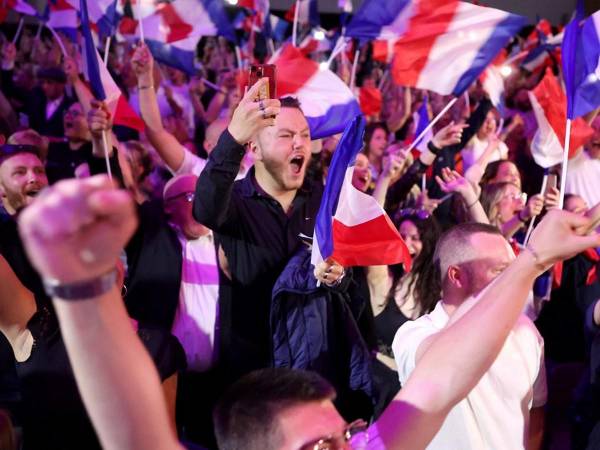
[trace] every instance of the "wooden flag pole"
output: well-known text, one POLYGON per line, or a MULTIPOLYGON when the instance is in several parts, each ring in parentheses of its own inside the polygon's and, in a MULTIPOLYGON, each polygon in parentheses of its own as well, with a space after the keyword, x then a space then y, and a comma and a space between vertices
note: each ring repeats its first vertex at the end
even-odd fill
POLYGON ((451 107, 455 104, 459 97, 454 97, 444 108, 427 126, 413 142, 409 146, 405 151, 407 153, 411 151, 432 128, 451 107))
MULTIPOLYGON (((524 239, 523 244, 524 245, 526 246, 528 242, 532 232, 534 228, 534 224, 536 220, 537 216, 533 216, 529 224, 527 232, 524 239)), ((548 178, 548 169, 545 169, 540 192, 543 195, 546 189, 548 178)))
POLYGON ((568 164, 570 141, 571 127, 571 119, 567 119, 566 123, 565 146, 564 144, 563 159, 561 169, 561 179, 560 188, 559 205, 559 209, 563 209, 565 192, 566 186, 567 168, 568 164))
POLYGON ((351 71, 350 86, 349 86, 351 90, 353 90, 355 86, 356 82, 356 74, 359 56, 360 54, 360 49, 357 48, 355 52, 353 63, 351 71))
POLYGON ((297 47, 297 32, 299 16, 300 0, 296 0, 294 15, 293 27, 292 36, 292 43, 294 47, 297 47))
POLYGON ((12 41, 12 43, 16 45, 22 31, 24 24, 24 18, 22 15, 19 21, 17 29, 12 41))

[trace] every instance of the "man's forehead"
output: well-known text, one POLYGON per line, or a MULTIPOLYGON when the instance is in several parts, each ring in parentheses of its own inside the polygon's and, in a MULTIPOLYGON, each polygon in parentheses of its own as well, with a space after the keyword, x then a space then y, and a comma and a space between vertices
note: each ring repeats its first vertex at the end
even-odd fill
POLYGON ((23 152, 10 156, 0 163, 0 169, 7 167, 26 166, 31 167, 40 166, 44 166, 39 158, 39 157, 31 153, 23 152))
POLYGON ((308 123, 305 116, 299 109, 295 108, 287 107, 283 107, 280 111, 276 118, 274 127, 276 131, 285 130, 289 130, 297 132, 302 131, 308 129, 308 123))
POLYGON ((498 261, 511 261, 515 256, 513 250, 506 239, 502 235, 482 232, 475 233, 470 236, 470 242, 477 254, 479 254, 482 259, 498 259, 498 261))

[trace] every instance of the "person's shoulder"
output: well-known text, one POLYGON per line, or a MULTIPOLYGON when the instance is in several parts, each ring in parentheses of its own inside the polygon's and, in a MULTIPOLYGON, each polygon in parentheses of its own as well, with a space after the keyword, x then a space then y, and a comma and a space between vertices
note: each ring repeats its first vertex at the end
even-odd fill
POLYGON ((512 333, 516 339, 521 340, 519 341, 527 340, 536 344, 537 345, 543 345, 543 339, 537 328, 532 320, 524 314, 521 314, 518 319, 513 328, 512 333))
POLYGON ((429 336, 439 331, 436 327, 429 314, 427 314, 414 320, 409 320, 399 327, 395 335, 392 345, 395 355, 397 351, 401 351, 408 347, 418 346, 421 342, 429 336))

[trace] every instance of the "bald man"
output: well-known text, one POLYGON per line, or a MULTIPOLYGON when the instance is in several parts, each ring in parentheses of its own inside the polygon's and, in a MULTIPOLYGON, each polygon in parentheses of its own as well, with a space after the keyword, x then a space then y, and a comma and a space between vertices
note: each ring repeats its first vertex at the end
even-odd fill
MULTIPOLYGON (((431 450, 454 449, 468 450, 485 449, 540 449, 543 427, 543 408, 547 395, 543 353, 543 341, 531 320, 521 314, 495 361, 474 389, 450 411, 440 430, 427 448, 431 450)), ((458 319, 457 309, 483 291, 515 258, 513 251, 498 229, 490 225, 475 223, 459 224, 447 232, 438 241, 434 255, 434 262, 441 273, 442 298, 432 312, 402 326, 396 334, 392 347, 398 369, 400 384, 404 385, 431 342, 443 330, 458 319)))

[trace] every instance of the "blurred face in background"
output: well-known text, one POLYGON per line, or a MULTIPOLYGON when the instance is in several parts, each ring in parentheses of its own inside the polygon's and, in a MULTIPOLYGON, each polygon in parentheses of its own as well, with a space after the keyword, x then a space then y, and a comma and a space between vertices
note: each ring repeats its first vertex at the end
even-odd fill
POLYGON ((68 108, 63 117, 63 123, 65 132, 65 136, 68 140, 75 141, 90 140, 91 136, 85 114, 80 103, 74 103, 68 108))
POLYGON ((383 155, 388 144, 387 139, 387 135, 386 131, 382 128, 377 128, 373 133, 369 141, 368 146, 368 155, 377 158, 381 158, 383 155))
POLYGON ((406 244, 409 250, 410 254, 413 259, 417 257, 421 253, 423 245, 418 228, 411 220, 405 220, 400 223, 399 232, 402 238, 406 244))
POLYGON ((521 185, 521 179, 520 174, 515 164, 509 161, 503 161, 500 165, 496 174, 494 178, 490 179, 489 184, 504 182, 508 182, 516 184, 520 189, 521 185))
MULTIPOLYGON (((497 223, 503 224, 509 221, 515 214, 524 209, 525 205, 525 199, 520 189, 516 185, 510 184, 503 189, 501 194, 500 194, 496 204, 496 215, 497 223)), ((489 220, 495 220, 492 216, 489 220)))
POLYGON ((571 212, 578 214, 585 214, 589 208, 586 202, 583 198, 578 195, 573 194, 566 199, 564 203, 564 209, 571 212))
POLYGON ((41 190, 49 184, 46 175, 44 166, 38 157, 34 154, 25 152, 16 154, 4 160, 0 165, 0 194, 4 206, 9 214, 14 214, 22 209, 32 203, 41 190))
POLYGON ((363 154, 359 153, 356 158, 353 174, 352 181, 353 186, 357 189, 362 192, 366 192, 370 185, 372 176, 370 171, 368 158, 363 154))

